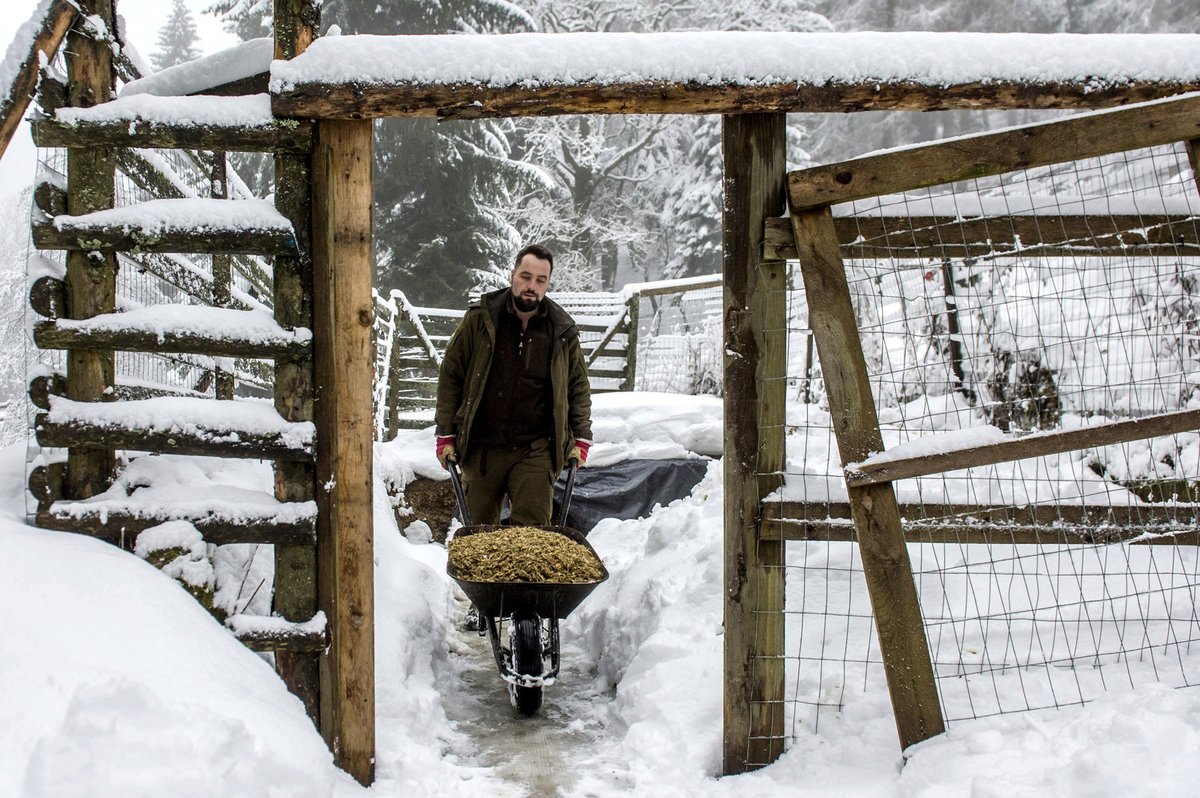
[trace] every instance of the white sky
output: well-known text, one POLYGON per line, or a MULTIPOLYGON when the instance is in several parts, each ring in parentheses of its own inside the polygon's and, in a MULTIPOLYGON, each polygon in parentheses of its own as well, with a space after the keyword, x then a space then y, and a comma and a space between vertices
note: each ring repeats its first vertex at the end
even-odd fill
MULTIPOLYGON (((124 18, 127 40, 148 60, 157 47, 158 33, 168 16, 173 3, 168 0, 116 0, 117 13, 124 18)), ((22 123, 0 162, 0 196, 11 194, 32 182, 36 159, 36 151, 31 140, 27 123, 22 123)), ((206 55, 234 44, 237 37, 223 31, 219 22, 211 16, 203 13, 203 9, 211 0, 184 0, 192 11, 200 39, 198 49, 206 55)), ((39 4, 38 0, 4 0, 4 13, 0 16, 0 56, 7 48, 19 27, 27 21, 39 4)))

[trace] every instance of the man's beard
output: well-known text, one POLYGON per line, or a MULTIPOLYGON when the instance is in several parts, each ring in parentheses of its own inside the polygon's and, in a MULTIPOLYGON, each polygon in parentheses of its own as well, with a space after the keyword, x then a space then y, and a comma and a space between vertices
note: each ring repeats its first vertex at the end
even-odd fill
POLYGON ((530 299, 514 293, 512 297, 514 305, 519 312, 531 312, 537 310, 540 303, 540 298, 530 299))

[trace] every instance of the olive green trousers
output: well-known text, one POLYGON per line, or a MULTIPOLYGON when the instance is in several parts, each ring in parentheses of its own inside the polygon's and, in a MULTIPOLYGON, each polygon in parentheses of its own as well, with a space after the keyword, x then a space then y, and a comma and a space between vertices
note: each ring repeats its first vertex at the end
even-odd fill
POLYGON ((468 513, 472 524, 499 524, 505 497, 509 499, 511 524, 522 526, 545 526, 550 524, 553 505, 554 485, 558 475, 554 473, 549 440, 540 439, 531 443, 514 446, 502 445, 498 446, 486 445, 472 446, 461 466, 468 513))

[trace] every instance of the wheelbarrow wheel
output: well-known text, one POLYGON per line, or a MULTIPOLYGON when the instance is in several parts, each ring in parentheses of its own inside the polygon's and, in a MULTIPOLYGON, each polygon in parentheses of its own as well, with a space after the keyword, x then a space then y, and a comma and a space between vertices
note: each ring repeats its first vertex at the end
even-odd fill
MULTIPOLYGON (((537 615, 513 617, 512 645, 513 669, 517 674, 527 676, 541 676, 543 672, 543 652, 541 634, 541 622, 537 615)), ((542 686, 521 686, 513 686, 514 701, 519 712, 527 717, 535 714, 541 706, 542 698, 542 686)))

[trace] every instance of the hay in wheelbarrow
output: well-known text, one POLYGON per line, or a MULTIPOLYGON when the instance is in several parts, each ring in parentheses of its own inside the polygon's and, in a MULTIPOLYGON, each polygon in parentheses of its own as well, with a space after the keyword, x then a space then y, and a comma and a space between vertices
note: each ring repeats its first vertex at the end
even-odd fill
POLYGON ((498 527, 494 529, 451 539, 449 546, 449 561, 457 578, 476 582, 533 583, 587 583, 602 580, 605 575, 602 565, 592 550, 558 533, 532 527, 498 527))

